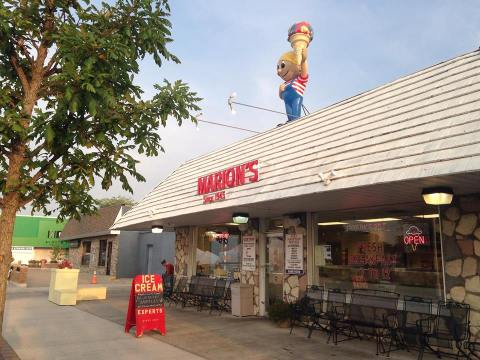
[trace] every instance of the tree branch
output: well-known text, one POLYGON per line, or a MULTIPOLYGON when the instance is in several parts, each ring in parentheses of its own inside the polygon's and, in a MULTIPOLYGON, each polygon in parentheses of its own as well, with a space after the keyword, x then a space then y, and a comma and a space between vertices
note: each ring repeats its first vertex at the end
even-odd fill
POLYGON ((57 58, 57 52, 55 52, 52 56, 47 65, 44 69, 44 72, 47 73, 51 71, 52 69, 56 67, 57 63, 56 64, 57 58))
POLYGON ((11 55, 10 60, 21 82, 24 92, 27 93, 30 91, 30 85, 27 77, 23 69, 18 62, 16 55, 11 55))
POLYGON ((30 156, 32 159, 36 157, 45 147, 46 146, 46 142, 44 142, 39 145, 31 152, 30 156))
POLYGON ((44 173, 50 165, 51 165, 56 161, 64 155, 61 154, 57 154, 45 164, 41 167, 35 175, 31 177, 30 182, 29 180, 30 185, 34 185, 37 181, 43 177, 44 173))
POLYGON ((24 38, 23 40, 22 38, 20 39, 15 41, 15 42, 23 55, 25 56, 30 63, 32 65, 34 60, 30 53, 28 48, 25 44, 24 38))

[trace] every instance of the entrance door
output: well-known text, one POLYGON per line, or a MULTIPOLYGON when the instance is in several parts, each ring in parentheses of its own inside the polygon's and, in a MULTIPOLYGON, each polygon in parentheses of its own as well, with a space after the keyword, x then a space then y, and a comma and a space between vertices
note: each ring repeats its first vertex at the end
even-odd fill
POLYGON ((153 258, 153 245, 147 245, 146 258, 146 267, 145 265, 146 273, 148 274, 152 274, 153 258))
POLYGON ((282 301, 283 297, 284 260, 284 236, 283 232, 278 233, 267 233, 266 272, 266 307, 276 301, 282 301))
POLYGON ((111 265, 112 247, 112 241, 108 242, 107 253, 107 262, 106 271, 106 275, 110 275, 111 271, 111 265))

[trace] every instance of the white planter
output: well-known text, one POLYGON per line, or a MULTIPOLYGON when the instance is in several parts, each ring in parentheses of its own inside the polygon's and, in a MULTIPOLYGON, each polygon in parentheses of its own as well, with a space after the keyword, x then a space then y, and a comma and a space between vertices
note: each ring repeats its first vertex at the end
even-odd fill
POLYGON ((79 269, 51 269, 50 285, 49 290, 49 301, 53 302, 59 305, 76 305, 77 288, 78 282, 79 269))

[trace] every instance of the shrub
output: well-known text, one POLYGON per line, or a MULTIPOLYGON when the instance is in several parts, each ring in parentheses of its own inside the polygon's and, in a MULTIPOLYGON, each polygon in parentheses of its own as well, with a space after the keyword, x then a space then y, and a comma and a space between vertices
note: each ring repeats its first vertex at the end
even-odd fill
POLYGON ((270 320, 277 322, 290 319, 291 317, 292 311, 291 304, 284 302, 282 302, 278 301, 271 304, 268 311, 268 315, 270 320))

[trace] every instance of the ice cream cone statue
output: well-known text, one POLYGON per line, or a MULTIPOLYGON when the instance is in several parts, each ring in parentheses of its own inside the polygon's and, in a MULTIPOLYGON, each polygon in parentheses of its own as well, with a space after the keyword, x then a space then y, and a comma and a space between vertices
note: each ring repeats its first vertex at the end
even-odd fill
POLYGON ((295 54, 297 67, 301 65, 303 49, 306 49, 311 41, 313 40, 313 29, 308 22, 303 21, 293 24, 288 31, 288 40, 292 47, 295 54))

